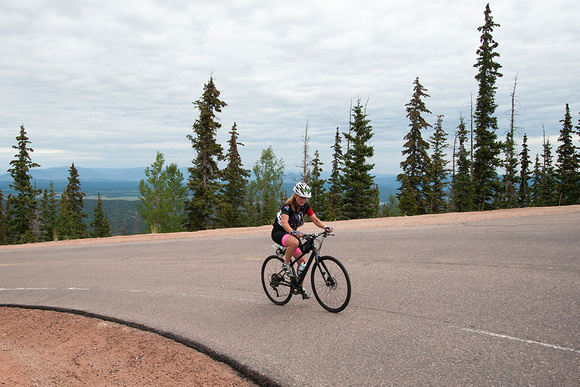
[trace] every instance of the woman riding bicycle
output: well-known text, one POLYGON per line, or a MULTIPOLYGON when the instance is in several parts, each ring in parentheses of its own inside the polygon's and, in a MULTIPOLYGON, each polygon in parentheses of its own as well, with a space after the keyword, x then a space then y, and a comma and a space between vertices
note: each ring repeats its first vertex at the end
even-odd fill
MULTIPOLYGON (((288 276, 292 277, 293 273, 289 264, 293 256, 298 258, 302 253, 299 247, 299 239, 303 233, 296 229, 304 224, 304 215, 308 216, 311 221, 317 226, 328 231, 332 231, 333 227, 326 227, 321 220, 317 218, 313 210, 307 202, 307 199, 311 197, 311 188, 303 182, 298 182, 293 189, 293 195, 286 202, 278 213, 273 225, 271 236, 274 242, 286 247, 285 256, 285 260, 283 268, 288 276)), ((305 298, 311 298, 311 294, 304 289, 303 290, 305 298)), ((302 257, 298 260, 298 264, 304 263, 306 258, 302 257)))

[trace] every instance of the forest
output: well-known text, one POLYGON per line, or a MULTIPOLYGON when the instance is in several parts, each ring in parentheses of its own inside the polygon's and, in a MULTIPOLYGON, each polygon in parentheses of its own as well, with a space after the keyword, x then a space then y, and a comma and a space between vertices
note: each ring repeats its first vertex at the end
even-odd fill
MULTIPOLYGON (((310 153, 307 122, 302 139, 302 159, 298 180, 308 183, 313 194, 309 201, 319 218, 330 221, 388 216, 432 214, 454 211, 461 212, 535 206, 571 205, 580 203, 580 153, 577 144, 580 139, 580 119, 575 127, 569 104, 563 105, 560 135, 555 145, 544 139, 542 154, 530 155, 525 131, 518 146, 516 124, 517 76, 513 82, 511 123, 504 138, 500 138, 496 112, 496 80, 503 76, 493 32, 499 25, 494 22, 488 4, 484 13, 484 24, 478 28, 481 43, 474 66, 479 89, 469 117, 460 117, 460 123, 451 137, 443 129, 443 116, 437 115, 433 125, 426 119, 432 114, 428 107, 428 90, 416 77, 410 101, 405 105, 410 129, 405 136, 396 191, 382 197, 371 162, 375 151, 372 141, 373 129, 364 104, 360 99, 351 107, 349 127, 343 133, 336 127, 331 163, 323 163, 317 151, 310 153), (434 130, 430 138, 424 138, 428 129, 434 130)), ((192 164, 185 172, 173 163, 166 166, 164 155, 159 152, 137 187, 138 202, 129 203, 125 200, 103 200, 100 192, 88 200, 75 164, 71 165, 68 179, 55 190, 54 182, 43 188, 36 187, 30 171, 40 166, 31 159, 31 142, 23 125, 12 148, 18 151, 8 170, 12 181, 8 198, 0 190, 0 245, 150 232, 174 232, 271 224, 293 184, 284 181, 286 168, 285 161, 275 156, 272 147, 266 147, 250 169, 244 168, 238 149, 242 144, 236 122, 231 126, 227 149, 217 142, 217 133, 223 127, 218 115, 226 106, 211 76, 194 105, 199 114, 186 138, 190 141, 193 152, 192 164)))

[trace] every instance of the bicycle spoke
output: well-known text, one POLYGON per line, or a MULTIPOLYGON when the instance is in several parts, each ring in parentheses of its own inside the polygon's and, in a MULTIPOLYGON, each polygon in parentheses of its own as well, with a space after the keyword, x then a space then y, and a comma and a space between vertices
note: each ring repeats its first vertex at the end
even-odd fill
POLYGON ((312 287, 317 300, 324 308, 332 312, 340 312, 347 306, 350 299, 351 289, 350 280, 346 271, 342 264, 334 258, 329 256, 325 256, 320 258, 312 273, 312 287))
POLYGON ((264 262, 262 268, 262 278, 261 278, 264 291, 270 300, 277 305, 282 305, 287 303, 292 296, 291 288, 289 283, 285 278, 282 269, 282 264, 283 260, 274 255, 267 258, 264 262))

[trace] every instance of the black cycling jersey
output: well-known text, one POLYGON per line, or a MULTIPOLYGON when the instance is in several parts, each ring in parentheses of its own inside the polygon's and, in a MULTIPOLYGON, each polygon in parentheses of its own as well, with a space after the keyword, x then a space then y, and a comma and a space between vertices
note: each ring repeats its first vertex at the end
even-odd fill
POLYGON ((297 211, 293 211, 289 204, 285 204, 277 214, 276 219, 273 224, 275 230, 285 231, 281 223, 281 215, 285 214, 289 216, 288 222, 291 228, 295 230, 304 224, 304 215, 311 216, 315 214, 312 209, 308 203, 305 203, 302 207, 297 209, 297 211))

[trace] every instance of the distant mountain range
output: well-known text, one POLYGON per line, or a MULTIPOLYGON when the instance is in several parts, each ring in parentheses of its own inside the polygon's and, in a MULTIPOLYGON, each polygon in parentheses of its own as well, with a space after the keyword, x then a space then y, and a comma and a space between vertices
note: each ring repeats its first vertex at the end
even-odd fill
MULTIPOLYGON (((135 181, 139 182, 141 179, 145 179, 145 168, 90 168, 76 167, 81 182, 88 181, 135 181)), ((30 173, 34 180, 54 181, 53 182, 67 181, 70 175, 69 171, 70 167, 55 167, 53 168, 32 168, 30 173)), ((0 176, 0 181, 12 181, 11 175, 7 173, 0 176)))
MULTIPOLYGON (((117 181, 121 182, 139 181, 146 178, 145 173, 145 167, 139 168, 91 168, 77 167, 77 169, 81 182, 90 181, 103 181, 112 182, 117 181)), ((34 180, 59 182, 68 180, 70 167, 55 167, 51 168, 35 168, 31 169, 30 173, 34 180)), ((392 174, 375 174, 375 182, 380 185, 387 185, 398 184, 396 181, 396 175, 392 174)), ((298 181, 300 174, 297 172, 290 172, 284 176, 284 183, 290 183, 298 181)), ((0 175, 0 182, 13 181, 9 173, 0 175)), ((186 167, 180 169, 186 179, 189 174, 186 167)), ((323 173, 322 177, 328 179, 329 173, 323 173)))

